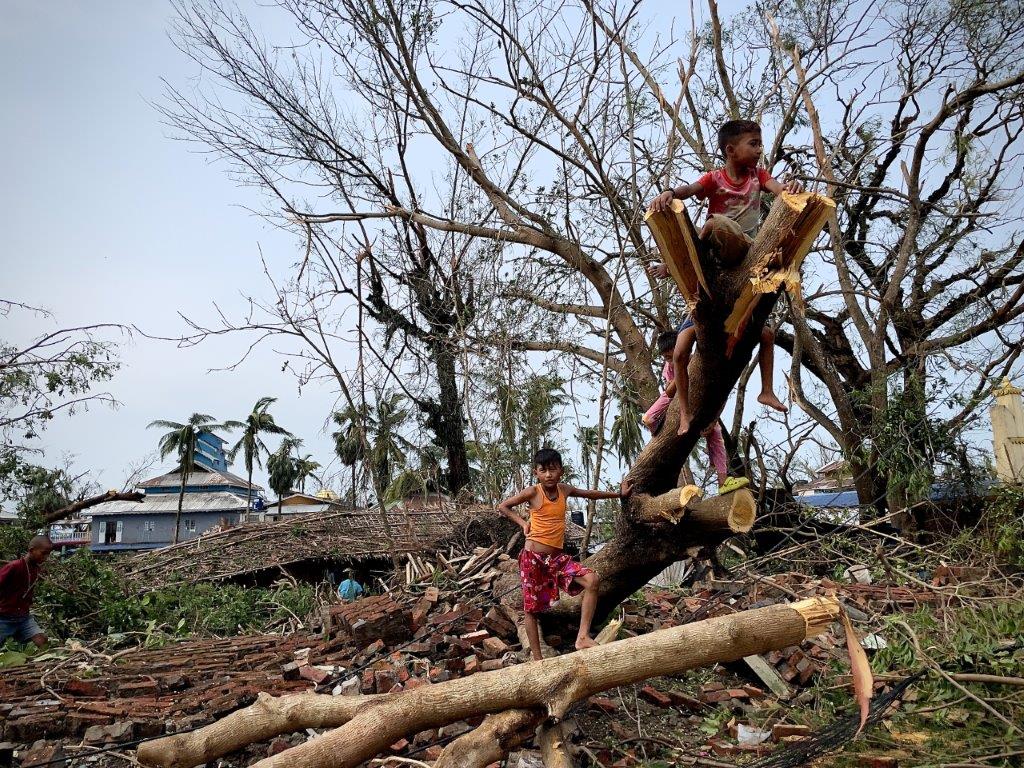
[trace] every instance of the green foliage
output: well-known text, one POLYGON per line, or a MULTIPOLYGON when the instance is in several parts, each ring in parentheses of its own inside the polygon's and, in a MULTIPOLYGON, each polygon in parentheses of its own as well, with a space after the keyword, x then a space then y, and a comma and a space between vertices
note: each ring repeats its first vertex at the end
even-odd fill
POLYGON ((998 560, 1020 567, 1024 567, 1024 489, 1020 486, 1002 485, 995 487, 983 513, 982 526, 994 554, 998 560))
POLYGON ((314 587, 306 585, 294 586, 283 582, 272 588, 249 588, 231 584, 174 585, 142 595, 132 594, 127 584, 108 559, 95 556, 87 550, 79 550, 69 557, 50 560, 45 577, 39 582, 33 613, 52 637, 89 639, 106 636, 139 635, 154 643, 167 636, 185 636, 193 634, 225 635, 258 630, 293 615, 303 618, 313 610, 314 587))
POLYGON ((296 459, 297 484, 301 492, 305 493, 306 489, 306 479, 315 473, 322 466, 313 459, 310 453, 296 459))
POLYGON ((612 424, 610 435, 611 442, 622 462, 627 465, 631 465, 639 455, 644 445, 644 440, 640 425, 642 415, 639 402, 639 395, 634 384, 628 380, 620 379, 615 386, 615 393, 618 405, 618 411, 612 424))
POLYGON ((408 453, 416 448, 400 434, 409 420, 410 412, 403 404, 405 399, 400 393, 378 391, 374 406, 349 407, 332 415, 333 422, 340 428, 332 434, 335 442, 335 453, 345 466, 353 467, 358 463, 366 461, 372 474, 374 483, 385 490, 391 484, 396 472, 405 469, 408 453))
MULTIPOLYGON (((930 608, 911 613, 887 616, 878 632, 889 645, 871 655, 871 665, 875 673, 902 676, 927 666, 910 635, 914 636, 921 649, 947 673, 969 672, 1018 677, 1024 654, 1017 642, 1024 630, 1024 603, 1009 599, 997 602, 949 606, 939 615, 930 608)), ((900 748, 913 747, 914 765, 937 765, 948 762, 949 755, 995 754, 1024 749, 1024 740, 1009 733, 1004 725, 935 671, 914 684, 909 699, 887 716, 886 727, 869 730, 864 738, 848 746, 836 763, 837 768, 862 765, 855 754, 861 750, 897 755, 900 748)), ((835 661, 821 678, 814 710, 806 709, 801 713, 811 728, 827 725, 842 711, 849 711, 852 704, 848 687, 834 685, 838 676, 848 674, 846 661, 835 661)), ((1024 698, 1017 687, 964 683, 973 693, 989 700, 1011 722, 1024 722, 1024 698)))
POLYGON ((8 450, 0 453, 0 495, 6 503, 13 502, 15 511, 22 517, 28 527, 41 528, 44 516, 66 505, 78 494, 74 478, 64 469, 49 469, 26 462, 20 452, 8 450))
POLYGON ((291 454, 292 443, 286 438, 276 452, 271 455, 267 462, 267 466, 269 474, 268 479, 269 484, 273 491, 278 495, 279 499, 291 489, 297 478, 298 474, 294 459, 291 454))
POLYGON ((155 420, 148 425, 149 428, 161 428, 169 430, 161 436, 158 444, 161 460, 173 454, 177 459, 179 471, 186 477, 192 470, 198 438, 202 432, 211 432, 217 429, 225 428, 223 424, 216 423, 213 417, 205 414, 194 413, 187 422, 181 423, 163 420, 155 420))
POLYGON ((274 418, 267 410, 277 399, 272 397, 263 397, 258 400, 244 422, 232 421, 225 422, 222 426, 226 429, 243 429, 240 438, 227 454, 232 463, 241 452, 250 483, 254 467, 262 468, 262 457, 269 454, 269 450, 261 438, 261 434, 290 435, 288 431, 276 424, 274 418))
MULTIPOLYGON (((871 439, 861 446, 860 462, 873 467, 886 481, 889 498, 902 506, 928 498, 935 475, 936 463, 943 457, 958 456, 956 436, 943 421, 929 416, 928 400, 922 378, 914 374, 906 374, 902 386, 889 383, 884 397, 885 407, 873 413, 871 439)), ((871 389, 853 392, 854 402, 861 407, 871 408, 875 400, 871 389)))
POLYGON ((5 525, 0 527, 0 565, 22 556, 27 552, 28 543, 34 534, 34 530, 24 525, 5 525))
MULTIPOLYGON (((477 466, 477 475, 489 486, 483 490, 486 497, 499 496, 510 489, 518 479, 526 481, 532 471, 532 459, 535 452, 545 446, 561 448, 556 442, 562 421, 562 408, 567 401, 563 380, 556 374, 529 374, 520 380, 497 367, 482 375, 481 379, 491 392, 487 400, 495 409, 492 433, 480 435, 480 440, 469 444, 469 457, 477 466)), ((571 479, 572 467, 566 466, 566 481, 571 479)))
MULTIPOLYGON (((108 395, 96 395, 89 392, 94 385, 111 379, 120 366, 115 356, 115 344, 97 339, 96 334, 116 326, 97 326, 57 330, 41 336, 24 346, 15 346, 0 339, 0 443, 10 446, 17 437, 28 440, 36 438, 58 411, 74 412, 76 408, 85 407, 89 401, 102 400, 112 405, 117 403, 108 395)), ((49 317, 47 312, 0 299, 0 317, 5 317, 13 311, 28 311, 49 317)))

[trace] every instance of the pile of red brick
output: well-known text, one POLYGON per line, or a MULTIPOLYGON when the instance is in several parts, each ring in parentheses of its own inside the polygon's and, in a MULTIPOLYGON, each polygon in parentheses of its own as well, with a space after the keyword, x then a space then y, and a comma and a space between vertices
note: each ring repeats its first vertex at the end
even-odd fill
POLYGON ((401 604, 389 596, 360 601, 330 610, 331 622, 327 631, 333 637, 376 637, 352 658, 350 669, 359 670, 359 675, 347 674, 340 683, 341 693, 386 693, 428 683, 434 683, 477 672, 497 669, 514 660, 507 654, 517 641, 514 620, 501 605, 495 604, 485 609, 468 603, 456 602, 450 594, 443 597, 438 587, 428 587, 421 597, 406 597, 401 604), (388 650, 398 645, 389 655, 388 650))
MULTIPOLYGON (((161 735, 168 726, 179 730, 206 723, 252 702, 260 691, 280 694, 313 689, 343 695, 397 692, 515 663, 518 640, 513 614, 471 586, 447 591, 421 584, 412 589, 330 606, 323 613, 323 632, 197 640, 125 652, 114 658, 81 652, 62 659, 5 669, 0 677, 0 741, 26 745, 40 739, 103 744, 161 735)), ((685 593, 660 589, 645 589, 642 600, 626 602, 626 632, 642 633, 703 618, 835 591, 852 612, 883 613, 933 601, 934 594, 895 587, 838 583, 791 574, 746 582, 706 582, 685 593)), ((826 632, 809 642, 759 657, 763 663, 733 669, 729 680, 684 693, 647 685, 637 692, 651 708, 675 708, 697 717, 716 706, 731 707, 738 715, 772 693, 789 698, 797 687, 809 685, 829 660, 846 656, 840 640, 826 632)), ((393 752, 428 760, 438 752, 437 741, 470 729, 464 722, 416 735, 393 745, 393 752)), ((612 694, 589 699, 591 712, 613 714, 618 707, 612 694)), ((709 742, 708 748, 721 754, 735 754, 738 747, 723 733, 709 742)), ((610 765, 625 760, 620 753, 610 765)))
MULTIPOLYGON (((288 679, 285 670, 302 648, 313 648, 315 654, 323 647, 318 637, 299 634, 284 637, 277 635, 245 636, 174 643, 158 648, 135 650, 115 658, 75 654, 66 659, 5 669, 0 677, 0 740, 24 744, 45 738, 84 737, 87 742, 121 741, 161 734, 168 720, 179 729, 206 722, 253 701, 260 690, 281 693, 310 689, 309 680, 288 679)), ((325 663, 341 663, 350 652, 320 654, 325 663)))

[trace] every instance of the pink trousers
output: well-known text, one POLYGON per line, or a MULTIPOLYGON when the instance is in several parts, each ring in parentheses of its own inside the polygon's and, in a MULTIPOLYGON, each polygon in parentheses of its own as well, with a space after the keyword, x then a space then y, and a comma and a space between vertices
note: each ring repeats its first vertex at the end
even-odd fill
MULTIPOLYGON (((716 420, 713 425, 703 432, 707 445, 710 462, 719 476, 726 476, 728 472, 728 460, 720 423, 716 420)), ((643 416, 643 422, 655 435, 660 428, 666 412, 672 398, 662 393, 643 416)))

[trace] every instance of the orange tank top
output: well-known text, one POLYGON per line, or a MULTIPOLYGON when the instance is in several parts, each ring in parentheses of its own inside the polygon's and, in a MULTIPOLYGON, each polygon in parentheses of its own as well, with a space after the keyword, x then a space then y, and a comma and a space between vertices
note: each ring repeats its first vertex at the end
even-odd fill
POLYGON ((566 503, 566 497, 559 487, 557 498, 553 501, 547 497, 542 486, 538 484, 536 487, 540 495, 541 501, 541 506, 535 509, 531 508, 530 519, 530 531, 528 539, 562 550, 564 543, 566 503))

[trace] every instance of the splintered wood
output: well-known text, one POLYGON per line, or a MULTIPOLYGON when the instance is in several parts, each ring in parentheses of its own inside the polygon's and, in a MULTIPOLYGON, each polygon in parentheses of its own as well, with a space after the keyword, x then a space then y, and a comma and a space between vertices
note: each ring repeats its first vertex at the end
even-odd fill
POLYGON ((662 212, 648 211, 645 215, 645 221, 651 230, 669 273, 692 310, 699 296, 699 288, 703 288, 706 295, 711 293, 704 275, 697 248, 697 232, 681 200, 673 200, 670 204, 670 210, 662 212))
MULTIPOLYGON (((729 356, 743 333, 759 296, 784 288, 799 298, 800 266, 836 204, 829 198, 815 193, 784 193, 777 196, 740 269, 749 271, 750 280, 735 303, 724 324, 727 336, 726 352, 729 356)), ((700 288, 708 298, 713 295, 713 275, 705 275, 699 256, 697 234, 682 201, 673 200, 668 211, 658 212, 648 211, 645 216, 667 268, 692 311, 700 296, 700 288)))
POLYGON ((783 193, 777 197, 754 242, 751 246, 747 261, 750 266, 752 287, 755 294, 771 293, 782 287, 792 293, 798 293, 800 284, 799 270, 814 241, 823 228, 829 214, 836 206, 830 198, 813 193, 783 193))
POLYGON ((495 566, 503 551, 497 544, 488 548, 476 547, 471 555, 454 556, 451 550, 447 558, 443 552, 436 552, 434 564, 424 555, 408 554, 405 569, 405 586, 410 587, 436 580, 439 576, 444 576, 456 583, 458 588, 471 588, 475 590, 489 588, 491 581, 500 574, 495 566))
POLYGON ((751 276, 725 322, 725 330, 727 335, 726 354, 730 356, 743 333, 760 296, 783 288, 794 293, 799 299, 800 267, 814 241, 823 228, 829 213, 836 206, 830 198, 814 193, 783 193, 777 196, 767 217, 752 245, 743 266, 751 276))

